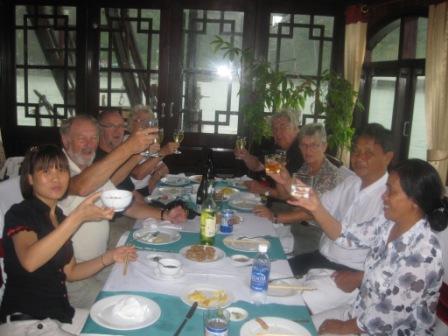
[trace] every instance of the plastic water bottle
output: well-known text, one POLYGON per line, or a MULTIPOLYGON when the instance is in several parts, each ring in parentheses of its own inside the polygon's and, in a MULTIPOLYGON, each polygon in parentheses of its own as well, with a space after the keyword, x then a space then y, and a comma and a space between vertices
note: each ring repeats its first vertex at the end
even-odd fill
POLYGON ((267 252, 268 246, 265 244, 260 244, 258 247, 258 254, 254 260, 252 268, 250 285, 252 302, 255 304, 262 304, 266 303, 266 299, 269 281, 270 267, 270 261, 267 252))

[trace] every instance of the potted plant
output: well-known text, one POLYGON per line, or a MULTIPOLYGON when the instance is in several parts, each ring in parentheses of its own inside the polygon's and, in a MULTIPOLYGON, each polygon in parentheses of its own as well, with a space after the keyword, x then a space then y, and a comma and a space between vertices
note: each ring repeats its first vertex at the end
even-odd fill
POLYGON ((340 75, 335 73, 325 72, 322 78, 321 85, 315 92, 315 105, 318 114, 325 115, 325 124, 328 134, 328 143, 330 151, 336 154, 339 159, 343 160, 343 153, 350 149, 352 140, 355 130, 352 126, 353 112, 355 108, 363 110, 363 106, 357 99, 357 93, 353 88, 351 84, 340 75))
POLYGON ((243 68, 242 72, 237 72, 242 84, 239 94, 244 97, 242 101, 241 110, 245 121, 246 131, 249 137, 249 142, 259 143, 263 137, 269 136, 271 131, 266 116, 266 111, 274 113, 283 109, 287 109, 299 112, 304 107, 307 96, 313 95, 313 82, 310 80, 305 80, 299 85, 295 85, 293 81, 284 72, 276 70, 272 67, 270 63, 264 60, 255 59, 252 53, 248 50, 243 50, 224 40, 221 37, 217 36, 211 43, 214 48, 215 52, 221 52, 223 58, 228 60, 233 63, 235 68, 243 68))

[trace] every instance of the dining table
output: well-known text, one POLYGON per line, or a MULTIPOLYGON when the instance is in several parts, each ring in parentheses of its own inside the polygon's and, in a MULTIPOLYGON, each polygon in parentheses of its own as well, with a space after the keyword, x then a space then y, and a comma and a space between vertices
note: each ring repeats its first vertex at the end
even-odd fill
MULTIPOLYGON (((228 335, 254 336, 259 335, 318 335, 301 295, 303 290, 309 290, 299 286, 300 282, 292 274, 281 242, 273 225, 269 220, 255 216, 251 211, 251 206, 260 200, 245 191, 243 184, 235 184, 235 180, 228 179, 219 181, 216 186, 232 188, 235 197, 218 202, 218 208, 225 207, 234 210, 237 223, 233 225, 233 232, 224 234, 218 231, 213 245, 216 255, 213 260, 205 262, 190 259, 186 253, 191 246, 200 244, 199 230, 200 224, 200 216, 196 216, 179 225, 154 219, 138 220, 132 230, 123 234, 117 245, 134 245, 137 251, 137 260, 126 265, 120 263, 113 265, 110 274, 91 311, 82 331, 82 335, 143 335, 171 336, 178 335, 193 336, 204 335, 204 314, 206 307, 199 306, 190 317, 186 318, 194 301, 190 299, 190 294, 196 290, 215 290, 225 293, 225 300, 219 303, 227 309, 235 308, 248 314, 240 314, 229 322, 228 335), (129 327, 116 324, 113 318, 101 319, 101 304, 123 296, 137 297, 157 303, 159 316, 148 325, 129 327), (257 252, 252 245, 252 240, 269 244, 268 255, 271 261, 270 280, 285 279, 271 282, 280 285, 280 290, 269 289, 264 303, 258 305, 253 302, 250 288, 251 268, 257 252), (256 323, 255 329, 250 330, 250 324, 257 319, 295 324, 300 329, 278 333, 268 333, 256 323), (170 258, 179 260, 182 266, 181 271, 175 276, 168 276, 161 274, 157 258, 170 258), (164 232, 173 236, 166 242, 145 241, 145 235, 157 235, 164 232), (241 262, 232 256, 248 257, 241 262), (247 197, 250 202, 241 203, 241 198, 247 197), (183 324, 181 333, 175 334, 181 324, 183 324), (239 245, 239 241, 246 241, 246 244, 239 245)), ((153 194, 159 197, 163 196, 159 189, 178 188, 169 191, 168 198, 179 198, 194 206, 194 198, 198 180, 184 178, 182 183, 177 179, 173 186, 166 180, 161 182, 153 194)), ((150 196, 148 202, 155 198, 150 196)))

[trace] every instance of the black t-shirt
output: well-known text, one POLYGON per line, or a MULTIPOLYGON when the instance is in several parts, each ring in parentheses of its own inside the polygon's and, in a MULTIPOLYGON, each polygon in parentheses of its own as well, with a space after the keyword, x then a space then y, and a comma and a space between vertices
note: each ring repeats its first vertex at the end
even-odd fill
MULTIPOLYGON (((117 189, 126 190, 132 192, 135 190, 135 187, 129 175, 122 181, 122 182, 117 185, 116 186, 117 189)), ((98 147, 96 152, 95 161, 97 161, 103 158, 109 154, 98 147)))
MULTIPOLYGON (((71 323, 75 311, 69 304, 65 282, 66 278, 63 268, 73 258, 73 247, 71 241, 67 241, 55 255, 46 263, 33 272, 26 271, 21 265, 16 254, 12 239, 15 234, 21 231, 34 231, 39 240, 51 233, 54 229, 49 216, 50 207, 35 197, 12 206, 5 216, 5 224, 3 234, 3 240, 5 257, 4 262, 7 279, 4 295, 0 310, 0 320, 5 321, 7 315, 17 312, 27 314, 38 319, 51 318, 66 323, 71 323)), ((56 208, 56 214, 59 224, 65 219, 61 209, 56 208)))

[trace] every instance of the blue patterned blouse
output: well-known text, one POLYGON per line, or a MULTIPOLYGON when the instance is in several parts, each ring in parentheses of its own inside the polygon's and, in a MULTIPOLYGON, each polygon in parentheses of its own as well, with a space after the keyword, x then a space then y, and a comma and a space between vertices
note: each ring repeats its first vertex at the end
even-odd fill
POLYGON ((387 243, 389 235, 394 223, 381 216, 368 225, 360 227, 347 227, 336 241, 342 245, 357 245, 371 248, 366 260, 364 270, 364 276, 360 290, 353 307, 352 316, 356 317, 358 327, 369 335, 432 335, 431 327, 434 323, 439 289, 441 285, 443 272, 442 265, 442 251, 436 235, 431 231, 429 223, 423 219, 419 221, 409 230, 395 240, 387 243))

